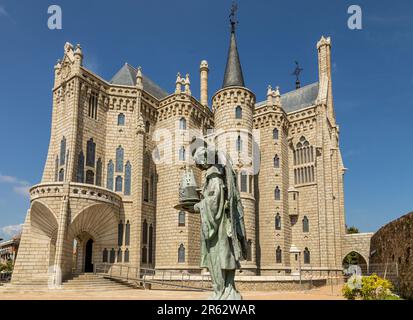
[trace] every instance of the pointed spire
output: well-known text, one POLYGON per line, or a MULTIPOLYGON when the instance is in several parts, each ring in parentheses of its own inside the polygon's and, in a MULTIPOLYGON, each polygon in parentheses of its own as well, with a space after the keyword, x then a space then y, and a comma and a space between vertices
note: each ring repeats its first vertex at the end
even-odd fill
POLYGON ((181 92, 182 80, 181 75, 178 71, 177 75, 176 82, 175 94, 180 94, 181 92))
POLYGON ((272 100, 273 96, 272 98, 273 91, 271 85, 269 85, 267 91, 267 106, 271 106, 272 104, 272 100))
POLYGON ((136 84, 137 88, 142 90, 143 88, 143 75, 142 77, 141 67, 139 66, 137 71, 136 78, 136 84))
POLYGON ((275 105, 280 106, 281 104, 281 96, 279 86, 276 86, 276 87, 272 94, 273 98, 273 101, 275 105))
POLYGON ((191 95, 190 84, 189 74, 187 72, 185 80, 185 92, 187 95, 191 95))
POLYGON ((236 8, 234 4, 231 13, 231 35, 227 61, 226 67, 223 84, 222 88, 233 86, 240 86, 244 87, 245 85, 239 56, 236 42, 235 31, 236 21, 234 20, 236 8))

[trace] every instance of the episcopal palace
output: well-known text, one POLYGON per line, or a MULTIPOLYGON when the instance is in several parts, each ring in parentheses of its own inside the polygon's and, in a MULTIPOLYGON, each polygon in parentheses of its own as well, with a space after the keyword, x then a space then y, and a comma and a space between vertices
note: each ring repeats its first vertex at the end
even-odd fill
MULTIPOLYGON (((225 132, 258 132, 259 139, 257 143, 259 166, 249 171, 250 163, 233 157, 244 210, 249 253, 246 261, 242 261, 242 273, 249 275, 288 276, 303 267, 323 270, 342 269, 343 258, 351 251, 356 250, 368 261, 368 249, 357 240, 357 235, 346 235, 343 185, 344 167, 340 150, 340 132, 334 109, 331 57, 332 42, 323 36, 314 46, 314 60, 319 64, 315 82, 285 93, 278 87, 262 88, 267 94, 266 101, 256 101, 256 95, 246 86, 234 27, 230 34, 230 41, 222 88, 210 97, 208 91, 209 64, 204 59, 200 64, 200 98, 192 96, 189 75, 178 75, 170 91, 164 90, 146 75, 143 69, 126 64, 108 81, 83 66, 82 48, 66 42, 63 57, 54 67, 53 107, 49 148, 41 182, 30 189, 31 204, 26 217, 12 282, 44 283, 59 270, 64 280, 76 273, 91 272, 100 265, 126 265, 142 268, 200 273, 200 216, 173 209, 179 199, 179 186, 185 166, 190 165, 191 155, 189 148, 195 131, 216 141, 225 132), (158 161, 167 154, 171 161, 158 161)), ((248 154, 252 147, 252 138, 239 135, 235 139, 238 153, 244 148, 248 154)), ((192 167, 199 187, 203 180, 202 172, 192 167)))

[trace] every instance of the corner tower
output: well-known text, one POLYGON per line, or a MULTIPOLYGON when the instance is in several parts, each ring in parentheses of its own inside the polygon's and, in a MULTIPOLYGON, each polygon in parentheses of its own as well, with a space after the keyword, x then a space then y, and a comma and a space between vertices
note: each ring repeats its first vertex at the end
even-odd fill
POLYGON ((235 11, 234 7, 231 16, 231 27, 230 42, 223 84, 221 89, 212 97, 212 106, 214 114, 215 132, 216 143, 219 149, 227 151, 231 156, 235 169, 238 174, 238 185, 241 192, 242 203, 244 207, 244 216, 249 247, 249 252, 247 261, 242 261, 242 269, 253 274, 257 273, 256 252, 256 228, 255 209, 254 186, 254 175, 252 163, 252 159, 253 141, 252 137, 253 119, 253 111, 255 103, 255 94, 245 87, 243 74, 236 42, 235 29, 236 22, 234 20, 235 11))

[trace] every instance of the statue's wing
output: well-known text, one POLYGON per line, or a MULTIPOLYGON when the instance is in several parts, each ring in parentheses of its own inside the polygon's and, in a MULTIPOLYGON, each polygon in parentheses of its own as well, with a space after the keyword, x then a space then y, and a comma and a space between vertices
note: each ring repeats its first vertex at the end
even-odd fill
POLYGON ((232 162, 229 156, 225 153, 225 161, 224 165, 225 171, 228 200, 229 210, 232 227, 233 233, 232 231, 233 244, 235 256, 237 260, 243 259, 247 259, 248 246, 247 243, 247 238, 244 220, 244 213, 239 190, 238 190, 236 173, 233 169, 232 162))

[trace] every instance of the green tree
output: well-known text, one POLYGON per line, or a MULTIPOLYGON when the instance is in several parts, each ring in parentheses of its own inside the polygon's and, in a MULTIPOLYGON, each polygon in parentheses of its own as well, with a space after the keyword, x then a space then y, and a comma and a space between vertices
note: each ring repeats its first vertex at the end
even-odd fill
POLYGON ((10 260, 5 263, 6 264, 1 264, 0 267, 0 273, 1 271, 12 272, 13 270, 13 262, 10 260))
POLYGON ((348 227, 346 224, 346 233, 349 234, 355 234, 359 233, 359 229, 354 226, 348 227))

